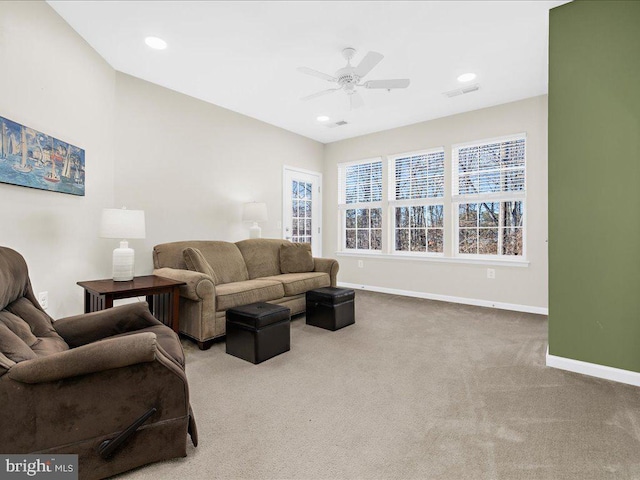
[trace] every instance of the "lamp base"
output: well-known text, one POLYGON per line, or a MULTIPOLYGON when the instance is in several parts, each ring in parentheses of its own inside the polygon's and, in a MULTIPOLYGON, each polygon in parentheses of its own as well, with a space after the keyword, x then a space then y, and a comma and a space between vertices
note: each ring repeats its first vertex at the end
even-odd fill
POLYGON ((128 247, 128 242, 124 240, 120 242, 120 247, 113 250, 113 281, 131 281, 134 276, 134 263, 135 257, 134 250, 128 247))
POLYGON ((261 227, 259 227, 258 223, 254 222, 250 229, 249 228, 250 238, 261 238, 261 227))

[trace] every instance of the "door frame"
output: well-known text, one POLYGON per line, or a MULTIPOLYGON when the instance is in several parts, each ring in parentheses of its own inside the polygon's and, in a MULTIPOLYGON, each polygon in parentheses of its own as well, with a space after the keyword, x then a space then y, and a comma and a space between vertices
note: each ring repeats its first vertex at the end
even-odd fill
POLYGON ((290 193, 289 189, 285 188, 287 179, 287 172, 290 172, 295 175, 296 173, 314 176, 318 178, 317 207, 317 219, 316 228, 318 228, 317 237, 317 246, 313 241, 312 250, 315 256, 320 256, 322 253, 322 238, 323 234, 322 213, 323 208, 322 197, 323 173, 315 171, 292 166, 284 165, 283 167, 282 186, 282 211, 281 234, 283 240, 286 236, 286 222, 284 221, 288 213, 286 210, 287 197, 290 193))

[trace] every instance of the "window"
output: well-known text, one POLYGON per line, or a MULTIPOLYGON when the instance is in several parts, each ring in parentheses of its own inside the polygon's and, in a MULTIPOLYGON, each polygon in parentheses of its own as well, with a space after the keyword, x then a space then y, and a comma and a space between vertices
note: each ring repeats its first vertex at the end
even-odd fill
POLYGON ((443 199, 444 195, 444 148, 438 148, 433 150, 391 157, 389 164, 389 205, 392 211, 394 252, 416 252, 443 253, 444 235, 443 199))
POLYGON ((455 253, 463 255, 524 256, 525 175, 526 139, 524 134, 494 140, 457 146, 453 148, 453 189, 454 213, 457 209, 455 244, 455 253))
POLYGON ((451 146, 451 157, 445 154, 446 147, 338 164, 340 228, 340 250, 346 253, 378 253, 408 258, 431 258, 435 260, 456 257, 456 261, 485 262, 500 261, 521 263, 526 255, 526 134, 522 133, 494 139, 477 141, 451 146))
POLYGON ((339 207, 342 213, 341 220, 343 227, 343 238, 342 245, 344 250, 365 250, 382 251, 382 163, 381 159, 376 159, 339 165, 339 180, 340 188, 339 207))

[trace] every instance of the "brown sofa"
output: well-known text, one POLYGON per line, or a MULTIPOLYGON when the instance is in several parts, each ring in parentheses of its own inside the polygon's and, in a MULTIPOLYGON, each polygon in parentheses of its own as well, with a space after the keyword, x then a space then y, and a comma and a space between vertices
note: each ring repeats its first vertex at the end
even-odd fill
POLYGON ((184 355, 177 335, 153 317, 143 302, 53 321, 35 299, 23 257, 9 248, 0 247, 0 406, 0 452, 7 454, 79 454, 79 479, 104 478, 149 463, 186 455, 187 431, 196 445, 197 436, 189 402, 188 385, 184 370, 184 355), (131 425, 147 413, 148 417, 120 446, 114 440, 131 425))
POLYGON ((249 239, 234 243, 221 241, 183 241, 156 245, 153 252, 154 274, 186 282, 187 286, 181 287, 180 310, 180 332, 197 341, 201 349, 209 348, 213 340, 225 334, 225 315, 227 309, 256 302, 268 302, 289 307, 292 315, 305 312, 305 293, 312 289, 336 285, 338 263, 335 259, 312 258, 309 248, 302 245, 279 239, 249 239))

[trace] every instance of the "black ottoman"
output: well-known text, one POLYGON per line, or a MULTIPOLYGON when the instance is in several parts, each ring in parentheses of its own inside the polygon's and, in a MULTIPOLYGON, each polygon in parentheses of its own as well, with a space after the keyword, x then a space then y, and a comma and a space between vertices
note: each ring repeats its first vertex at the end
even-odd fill
POLYGON ((226 313, 226 353, 256 364, 260 363, 273 357, 290 350, 290 308, 266 303, 255 303, 230 309, 226 313))
POLYGON ((325 287, 306 292, 306 323, 315 326, 334 331, 344 327, 355 323, 354 304, 355 291, 350 289, 331 287, 325 287))

